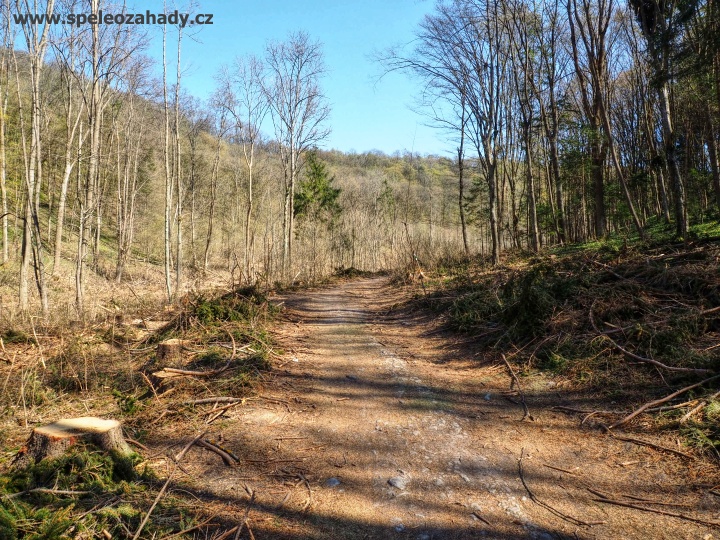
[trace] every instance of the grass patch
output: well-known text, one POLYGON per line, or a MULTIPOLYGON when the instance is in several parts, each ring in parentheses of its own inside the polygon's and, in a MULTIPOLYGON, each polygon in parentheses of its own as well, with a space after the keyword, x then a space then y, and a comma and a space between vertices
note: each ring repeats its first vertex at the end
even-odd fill
MULTIPOLYGON (((0 539, 7 540, 23 539, 44 540, 58 540, 72 538, 102 538, 105 531, 115 538, 131 537, 155 497, 149 488, 155 477, 146 470, 136 471, 139 457, 114 458, 90 445, 78 444, 60 458, 42 461, 19 470, 12 470, 0 476, 0 539)), ((175 506, 177 501, 167 497, 160 504, 143 531, 142 538, 158 538, 179 532, 192 518, 175 506)))

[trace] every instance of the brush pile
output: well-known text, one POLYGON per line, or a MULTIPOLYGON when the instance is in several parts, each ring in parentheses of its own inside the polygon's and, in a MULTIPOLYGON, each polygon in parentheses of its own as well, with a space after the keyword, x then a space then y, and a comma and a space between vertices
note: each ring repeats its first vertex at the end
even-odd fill
POLYGON ((577 246, 542 257, 519 259, 494 270, 468 262, 447 266, 435 292, 417 301, 439 313, 448 328, 473 335, 479 344, 487 348, 489 358, 499 360, 503 354, 526 372, 542 370, 562 380, 568 387, 594 391, 599 400, 624 407, 615 414, 605 411, 594 416, 599 426, 611 428, 627 424, 637 430, 662 428, 680 431, 688 443, 720 457, 720 404, 716 374, 720 374, 720 244, 710 241, 630 249, 625 245, 577 246), (631 416, 627 414, 649 403, 653 405, 631 416))

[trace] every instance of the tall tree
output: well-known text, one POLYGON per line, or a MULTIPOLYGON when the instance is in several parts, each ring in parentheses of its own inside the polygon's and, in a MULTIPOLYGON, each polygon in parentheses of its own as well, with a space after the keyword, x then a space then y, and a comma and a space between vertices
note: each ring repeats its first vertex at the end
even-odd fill
POLYGON ((135 236, 135 221, 138 195, 145 181, 141 173, 142 164, 147 154, 147 150, 144 146, 148 140, 146 136, 147 124, 147 108, 141 99, 148 94, 145 84, 149 62, 148 58, 139 55, 131 60, 122 77, 121 86, 125 93, 124 107, 117 120, 116 159, 117 182, 116 187, 116 222, 117 250, 115 280, 119 283, 122 279, 135 236))
POLYGON ((226 71, 221 78, 226 89, 223 93, 227 109, 234 119, 243 153, 243 157, 248 175, 244 230, 244 278, 248 283, 253 281, 251 266, 254 258, 251 247, 251 220, 254 204, 254 178, 256 155, 256 149, 261 140, 261 127, 268 111, 270 104, 263 89, 264 67, 260 59, 254 56, 249 56, 245 58, 236 58, 231 71, 226 71))
MULTIPOLYGON (((80 51, 80 36, 74 25, 65 25, 61 28, 63 33, 53 44, 56 57, 59 61, 65 112, 65 141, 64 166, 57 208, 53 263, 52 272, 55 273, 60 264, 68 193, 71 177, 75 166, 79 166, 77 156, 84 141, 77 136, 82 132, 82 122, 85 112, 85 101, 78 98, 78 84, 86 84, 82 79, 78 79, 77 75, 82 69, 80 51)), ((65 9, 72 12, 79 7, 79 0, 66 0, 65 9)))
POLYGON ((608 141, 604 129, 602 114, 603 101, 608 90, 608 82, 607 35, 613 13, 614 0, 600 0, 596 2, 588 0, 567 0, 567 8, 573 57, 583 110, 590 130, 590 143, 593 190, 595 235, 600 238, 608 233, 605 194, 605 166, 608 150, 608 141))
MULTIPOLYGON (((49 38, 51 23, 41 22, 36 21, 27 21, 21 26, 29 58, 30 80, 31 88, 29 153, 23 136, 26 195, 23 228, 22 256, 19 293, 20 309, 26 312, 28 308, 28 277, 31 257, 33 262, 36 283, 40 296, 43 313, 47 314, 49 308, 42 255, 42 242, 39 217, 41 174, 42 169, 41 124, 42 110, 41 79, 49 38)), ((43 2, 35 2, 31 5, 29 0, 16 0, 16 10, 21 13, 43 13, 46 17, 45 22, 53 14, 55 6, 54 0, 47 0, 43 2)), ((19 77, 17 59, 15 63, 16 77, 19 77)))
POLYGON ((678 143, 676 131, 673 122, 672 105, 670 97, 670 84, 673 77, 673 58, 685 24, 689 21, 699 2, 695 0, 630 0, 646 42, 648 55, 654 76, 654 83, 658 96, 664 148, 664 161, 667 168, 674 197, 674 214, 676 225, 676 232, 679 237, 686 237, 688 230, 686 194, 678 163, 677 148, 678 143))
MULTIPOLYGON (((101 181, 103 138, 102 130, 105 112, 113 95, 112 85, 120 75, 130 57, 142 49, 145 43, 145 34, 135 30, 134 26, 114 25, 91 25, 84 42, 84 65, 82 70, 76 73, 78 80, 78 87, 81 91, 85 103, 87 134, 89 145, 87 149, 87 165, 78 187, 78 240, 75 277, 76 293, 76 307, 81 313, 84 309, 85 266, 89 248, 93 242, 96 255, 94 263, 97 267, 100 235, 102 198, 104 190, 101 181)), ((90 12, 97 16, 100 10, 106 6, 104 0, 90 0, 90 12)), ((109 153, 104 157, 109 158, 109 153)))
POLYGON ((330 114, 330 108, 320 86, 320 81, 326 72, 321 43, 312 40, 306 32, 291 33, 285 42, 269 42, 266 47, 265 59, 269 74, 264 90, 270 104, 284 175, 283 234, 282 269, 284 277, 288 279, 291 266, 294 223, 292 205, 303 152, 323 141, 331 131, 324 125, 330 114))
POLYGON ((0 232, 2 245, 0 259, 0 266, 6 264, 9 260, 9 235, 8 222, 9 214, 7 182, 7 161, 6 144, 8 103, 10 92, 10 50, 14 43, 13 29, 11 18, 11 0, 4 0, 0 6, 0 20, 2 24, 0 31, 0 80, 0 232))
POLYGON ((529 238, 532 249, 537 252, 540 248, 540 234, 537 216, 536 177, 533 157, 534 149, 533 137, 535 118, 534 89, 538 88, 535 82, 539 69, 534 60, 540 56, 537 52, 535 38, 542 30, 539 24, 539 18, 533 10, 522 1, 508 6, 511 11, 505 19, 511 23, 510 34, 513 51, 512 57, 513 61, 512 70, 515 89, 519 104, 520 121, 524 145, 524 150, 529 221, 529 238))

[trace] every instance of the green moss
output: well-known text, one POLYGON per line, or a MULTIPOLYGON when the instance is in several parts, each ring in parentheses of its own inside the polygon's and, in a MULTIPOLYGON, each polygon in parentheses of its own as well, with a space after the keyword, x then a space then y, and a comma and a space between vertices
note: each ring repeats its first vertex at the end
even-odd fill
MULTIPOLYGON (((58 459, 45 460, 21 470, 13 470, 8 474, 0 476, 0 495, 13 495, 12 498, 0 498, 0 540, 64 540, 70 538, 96 538, 103 529, 120 538, 126 537, 126 530, 136 530, 143 514, 149 506, 152 494, 147 492, 147 485, 139 482, 151 480, 149 474, 138 475, 135 469, 139 457, 135 455, 127 456, 109 455, 90 446, 78 445, 58 459), (37 488, 46 488, 56 491, 88 492, 86 494, 34 493, 28 491, 37 488), (119 506, 105 505, 114 500, 113 495, 122 498, 119 506), (97 511, 89 512, 94 507, 97 511)), ((171 497, 165 497, 145 529, 144 538, 160 538, 176 532, 194 522, 192 517, 177 509, 180 502, 171 497)))

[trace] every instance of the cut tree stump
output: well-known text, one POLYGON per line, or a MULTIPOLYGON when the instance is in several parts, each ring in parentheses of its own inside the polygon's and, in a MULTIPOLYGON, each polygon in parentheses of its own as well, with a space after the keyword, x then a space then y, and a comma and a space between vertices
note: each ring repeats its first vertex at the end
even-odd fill
POLYGON ((157 345, 156 354, 156 360, 160 363, 168 365, 183 366, 183 349, 186 345, 186 341, 179 339, 170 339, 162 342, 157 345))
POLYGON ((72 446, 79 441, 90 442, 99 448, 108 452, 115 458, 129 457, 133 452, 124 439, 120 422, 94 417, 81 417, 77 418, 62 419, 54 423, 34 429, 30 437, 25 445, 16 456, 13 463, 16 467, 25 467, 45 459, 58 457, 62 455, 72 446))

